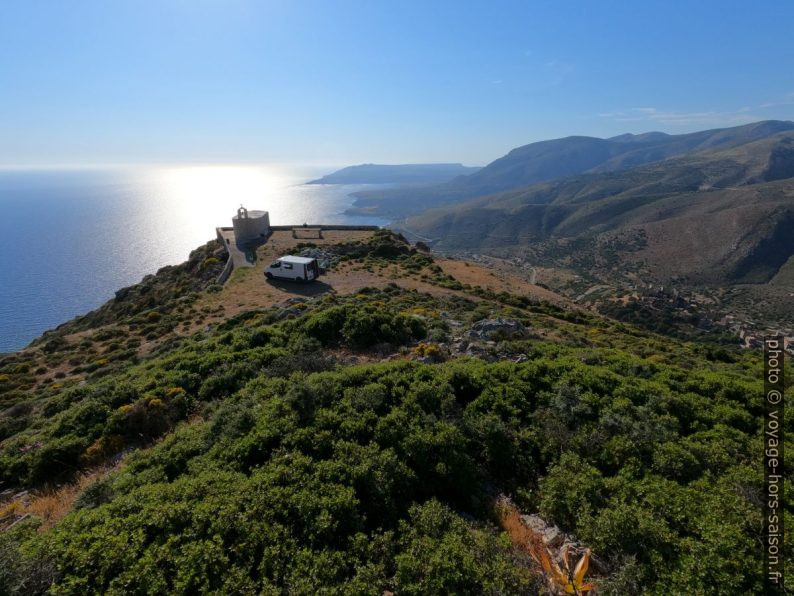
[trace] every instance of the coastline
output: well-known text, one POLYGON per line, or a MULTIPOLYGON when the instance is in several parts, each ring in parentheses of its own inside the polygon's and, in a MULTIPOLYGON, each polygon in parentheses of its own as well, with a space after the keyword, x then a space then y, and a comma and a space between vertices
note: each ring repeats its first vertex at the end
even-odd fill
POLYGON ((386 218, 344 213, 353 200, 346 195, 362 186, 308 186, 302 183, 312 176, 301 169, 264 166, 208 167, 197 168, 182 167, 135 170, 55 170, 0 173, 0 219, 3 223, 4 258, 0 265, 0 352, 12 353, 24 348, 42 333, 101 306, 119 288, 133 284, 158 268, 182 263, 190 251, 213 236, 217 225, 231 225, 230 219, 242 200, 250 207, 269 210, 273 223, 315 221, 385 225, 386 218))

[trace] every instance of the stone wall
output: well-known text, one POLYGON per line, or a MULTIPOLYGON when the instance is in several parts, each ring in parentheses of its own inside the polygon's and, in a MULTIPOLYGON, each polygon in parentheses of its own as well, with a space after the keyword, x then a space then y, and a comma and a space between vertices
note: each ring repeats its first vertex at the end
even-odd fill
POLYGON ((270 229, 276 231, 291 231, 294 229, 306 228, 319 229, 326 231, 330 231, 334 230, 339 231, 376 231, 382 228, 380 226, 372 225, 336 225, 314 224, 307 224, 305 227, 302 223, 295 225, 276 225, 270 226, 270 229))

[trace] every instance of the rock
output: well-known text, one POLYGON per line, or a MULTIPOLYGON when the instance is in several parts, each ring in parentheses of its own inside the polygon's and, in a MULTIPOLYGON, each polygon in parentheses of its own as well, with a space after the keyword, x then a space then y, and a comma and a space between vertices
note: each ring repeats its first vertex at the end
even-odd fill
POLYGON ((543 541, 545 545, 551 548, 557 548, 561 546, 565 540, 565 536, 559 528, 555 526, 548 526, 543 535, 543 541))
POLYGON ((439 314, 442 319, 450 326, 459 327, 463 325, 462 321, 453 318, 448 311, 441 311, 439 314))
POLYGON ((516 363, 521 363, 525 362, 529 360, 529 357, 525 354, 521 354, 513 361, 516 363))
POLYGON ((555 525, 547 524, 539 515, 533 514, 531 515, 522 515, 521 520, 527 527, 537 534, 541 535, 544 545, 551 549, 555 549, 563 545, 566 540, 565 534, 555 525))
POLYGON ((514 338, 517 337, 525 337, 527 334, 527 329, 521 322, 511 319, 498 318, 496 319, 487 319, 479 321, 473 324, 468 334, 470 338, 479 340, 494 339, 504 337, 514 338))
POLYGON ((319 267, 324 270, 328 270, 339 262, 339 255, 333 253, 318 247, 313 248, 305 248, 298 254, 300 256, 317 259, 319 267))
POLYGON ((521 521, 531 530, 535 531, 534 532, 542 534, 545 530, 547 524, 540 516, 533 514, 525 514, 520 516, 521 521))
POLYGON ((129 294, 132 289, 131 287, 125 287, 120 289, 115 292, 115 300, 118 301, 123 301, 129 294))

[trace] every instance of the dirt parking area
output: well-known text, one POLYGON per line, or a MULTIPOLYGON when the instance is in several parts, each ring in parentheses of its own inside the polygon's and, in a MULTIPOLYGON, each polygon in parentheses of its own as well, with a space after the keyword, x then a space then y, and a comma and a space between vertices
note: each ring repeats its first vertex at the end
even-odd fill
MULTIPOLYGON (((390 283, 438 296, 451 295, 465 295, 461 292, 439 287, 395 267, 368 270, 359 263, 345 262, 338 264, 314 282, 303 284, 288 281, 268 280, 263 276, 265 267, 280 256, 299 252, 298 244, 312 243, 321 246, 368 239, 373 231, 324 231, 322 239, 293 238, 291 231, 275 231, 264 245, 257 248, 257 260, 254 266, 235 270, 221 292, 204 296, 195 307, 207 315, 203 321, 190 328, 181 328, 180 333, 191 333, 200 327, 211 324, 243 311, 272 307, 294 297, 312 297, 327 293, 342 295, 354 294, 363 287, 383 287, 390 283)), ((475 263, 437 258, 436 262, 444 272, 465 284, 478 285, 494 291, 503 291, 560 304, 571 304, 566 299, 546 289, 533 285, 501 268, 488 268, 475 263)), ((476 300, 473 296, 466 294, 468 298, 476 300)))

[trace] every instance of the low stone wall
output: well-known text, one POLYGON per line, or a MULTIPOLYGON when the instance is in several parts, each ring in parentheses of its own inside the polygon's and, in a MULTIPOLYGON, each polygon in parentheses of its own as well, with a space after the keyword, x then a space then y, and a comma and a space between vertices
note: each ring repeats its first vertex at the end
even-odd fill
POLYGON ((227 250, 227 261, 224 268, 220 274, 217 279, 217 283, 223 285, 227 280, 231 274, 234 268, 234 264, 233 259, 227 250))
MULTIPOLYGON (((292 225, 270 225, 270 231, 290 231, 296 228, 304 228, 320 229, 326 231, 378 231, 382 226, 372 225, 346 225, 308 224, 304 226, 303 224, 294 224, 292 225)), ((216 227, 216 233, 220 241, 223 241, 222 231, 232 231, 233 227, 216 227)))
POLYGON ((223 285, 231 274, 234 268, 233 259, 222 233, 222 231, 229 231, 234 228, 229 227, 216 227, 216 233, 218 241, 221 243, 226 250, 227 254, 227 260, 224 268, 216 280, 217 283, 223 285))
POLYGON ((276 231, 291 231, 294 229, 308 228, 313 229, 319 229, 323 231, 376 231, 382 228, 380 226, 370 225, 335 225, 313 224, 308 224, 304 226, 302 223, 297 225, 271 225, 269 229, 276 231))

